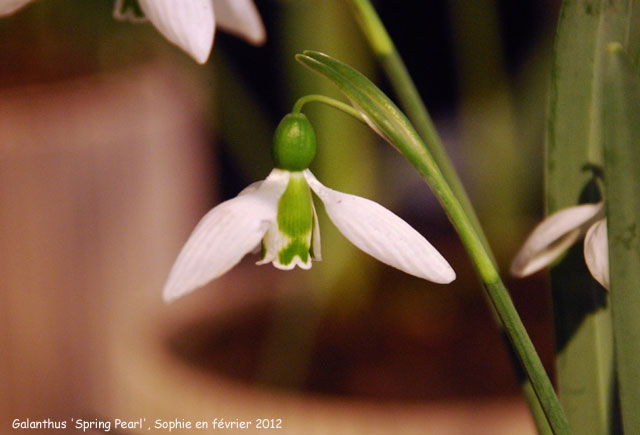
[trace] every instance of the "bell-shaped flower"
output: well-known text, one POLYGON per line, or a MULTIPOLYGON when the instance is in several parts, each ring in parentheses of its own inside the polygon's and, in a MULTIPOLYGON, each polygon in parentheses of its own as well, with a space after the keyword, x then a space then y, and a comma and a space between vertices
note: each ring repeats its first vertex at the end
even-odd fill
POLYGON ((340 231, 357 247, 380 261, 412 275, 438 283, 449 283, 455 279, 455 272, 437 250, 422 236, 402 219, 380 205, 367 199, 333 190, 320 183, 307 167, 315 154, 315 136, 308 120, 301 114, 290 114, 285 117, 276 131, 273 152, 276 166, 265 180, 251 185, 234 198, 224 202, 212 209, 198 224, 175 261, 162 293, 166 301, 171 301, 221 276, 234 266, 247 254, 260 248, 260 264, 272 263, 277 268, 288 270, 298 266, 304 269, 311 268, 312 260, 320 260, 320 234, 311 192, 315 193, 324 204, 327 214, 340 231))
POLYGON ((206 63, 213 45, 216 26, 230 33, 243 38, 254 45, 259 45, 265 42, 265 30, 257 8, 252 0, 116 0, 114 15, 115 19, 139 22, 146 17, 168 40, 188 53, 199 63, 206 63))
POLYGON ((604 216, 604 206, 603 202, 591 204, 585 204, 566 208, 553 213, 536 226, 519 251, 513 261, 510 269, 513 276, 522 277, 530 275, 549 265, 564 253, 574 243, 584 236, 584 252, 586 265, 594 278, 605 288, 609 289, 609 264, 606 223, 604 216))

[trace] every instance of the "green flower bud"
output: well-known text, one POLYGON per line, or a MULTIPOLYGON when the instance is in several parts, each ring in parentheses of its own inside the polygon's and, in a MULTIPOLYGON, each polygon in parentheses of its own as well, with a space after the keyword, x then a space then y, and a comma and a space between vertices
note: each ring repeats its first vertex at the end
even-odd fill
POLYGON ((300 113, 294 114, 287 114, 282 120, 278 126, 274 135, 272 154, 276 168, 292 171, 301 171, 308 168, 315 156, 316 152, 316 140, 314 131, 309 121, 304 114, 300 113))

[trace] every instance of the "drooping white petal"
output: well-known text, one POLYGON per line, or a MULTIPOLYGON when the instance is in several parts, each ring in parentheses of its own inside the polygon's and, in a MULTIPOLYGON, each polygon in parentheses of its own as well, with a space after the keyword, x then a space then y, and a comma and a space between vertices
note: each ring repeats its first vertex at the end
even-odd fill
POLYGON ((263 23, 253 0, 213 0, 217 25, 227 32, 243 38, 252 44, 256 45, 260 45, 264 43, 266 39, 266 34, 263 23))
POLYGON ((254 182, 249 185, 239 192, 238 196, 244 195, 255 191, 260 188, 260 187, 264 182, 264 180, 259 180, 261 181, 254 182))
POLYGON ((0 16, 10 15, 15 12, 19 9, 31 2, 33 0, 0 0, 0 16))
POLYGON ((510 270, 514 276, 523 277, 534 273, 549 265, 577 240, 581 237, 592 222, 600 218, 603 211, 603 202, 595 204, 585 204, 566 208, 550 215, 537 225, 515 257, 510 270))
POLYGON ((322 185, 308 169, 304 171, 308 184, 323 202, 328 215, 341 232, 357 247, 382 262, 412 275, 438 283, 449 283, 455 279, 455 272, 437 250, 420 234, 402 219, 380 205, 367 199, 333 190, 322 185))
POLYGON ((209 56, 213 43, 215 28, 215 18, 212 0, 139 0, 140 5, 146 16, 153 24, 167 39, 181 48, 192 56, 198 63, 205 63, 209 56))
POLYGON ((221 203, 205 215, 196 227, 178 256, 172 268, 163 291, 164 300, 169 302, 188 293, 225 273, 239 262, 245 254, 251 251, 262 238, 269 227, 276 219, 278 200, 287 186, 288 172, 275 169, 257 189, 221 203))
MULTIPOLYGON (((264 181, 265 180, 259 180, 261 181, 254 182, 249 185, 239 192, 237 196, 241 196, 255 191, 261 186, 264 181)), ((256 254, 256 255, 260 253, 261 249, 262 242, 260 240, 250 251, 251 254, 256 254)))
POLYGON ((584 248, 585 261, 589 270, 592 275, 604 288, 609 289, 609 265, 608 240, 606 218, 598 221, 590 227, 585 237, 584 248))

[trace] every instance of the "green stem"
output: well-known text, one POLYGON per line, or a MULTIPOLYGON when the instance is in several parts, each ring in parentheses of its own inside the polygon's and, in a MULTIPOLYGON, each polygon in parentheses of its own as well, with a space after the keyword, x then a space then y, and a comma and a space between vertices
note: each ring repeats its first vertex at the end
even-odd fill
POLYGON ((326 96, 313 94, 311 95, 307 95, 298 99, 292 109, 291 113, 295 114, 301 112, 304 105, 310 102, 319 102, 325 104, 342 111, 347 114, 366 124, 366 122, 362 114, 351 106, 347 104, 326 96))
MULTIPOLYGON (((350 4, 363 31, 375 55, 382 66, 407 116, 426 145, 448 184, 456 195, 477 232, 484 245, 488 248, 489 246, 476 214, 462 183, 442 143, 432 120, 409 73, 392 40, 374 8, 369 0, 347 0, 350 4)), ((495 263, 492 251, 487 249, 490 256, 495 263)))
MULTIPOLYGON (((494 257, 464 188, 443 146, 438 134, 415 85, 381 20, 369 0, 349 0, 361 27, 396 92, 399 99, 409 118, 425 143, 444 178, 461 209, 461 216, 465 224, 460 228, 456 227, 476 266, 498 315, 506 334, 511 341, 528 377, 534 385, 523 385, 522 389, 539 432, 550 433, 549 423, 556 433, 569 433, 569 427, 551 384, 531 343, 495 267, 494 257), (542 407, 549 422, 541 418, 540 407, 542 407)), ((460 222, 450 213, 453 222, 460 222)), ((516 367, 517 373, 521 367, 516 367)))
MULTIPOLYGON (((506 288, 501 279, 495 266, 462 207, 440 173, 431 171, 431 164, 421 159, 416 155, 406 155, 413 164, 434 189, 467 250, 504 329, 529 379, 553 433, 558 434, 571 434, 570 427, 550 381, 530 339, 522 323, 506 288)), ((540 420, 535 422, 540 427, 540 420)), ((533 414, 534 419, 538 414, 533 414)))

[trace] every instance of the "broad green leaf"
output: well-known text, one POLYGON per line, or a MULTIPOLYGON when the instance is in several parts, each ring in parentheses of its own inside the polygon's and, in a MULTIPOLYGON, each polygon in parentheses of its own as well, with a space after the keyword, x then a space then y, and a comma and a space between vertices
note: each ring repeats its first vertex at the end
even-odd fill
POLYGON ((610 289, 616 356, 616 361, 623 425, 626 433, 636 433, 640 426, 640 330, 640 147, 640 77, 619 43, 612 43, 609 47, 604 79, 603 122, 605 161, 607 218, 610 267, 610 289))
POLYGON ((632 62, 636 68, 640 66, 640 1, 636 0, 630 4, 631 10, 627 38, 626 51, 632 62))
MULTIPOLYGON (((599 115, 602 99, 601 81, 603 61, 607 44, 615 40, 627 41, 631 0, 563 0, 556 36, 552 73, 547 132, 546 167, 546 197, 548 213, 583 202, 596 202, 600 196, 595 178, 597 171, 584 168, 598 168, 602 162, 602 134, 599 115)), ((584 264, 582 246, 576 245, 559 265, 552 270, 551 277, 557 359, 556 357, 559 395, 573 429, 577 433, 607 434, 616 427, 612 326, 608 295, 591 277, 584 264)))

